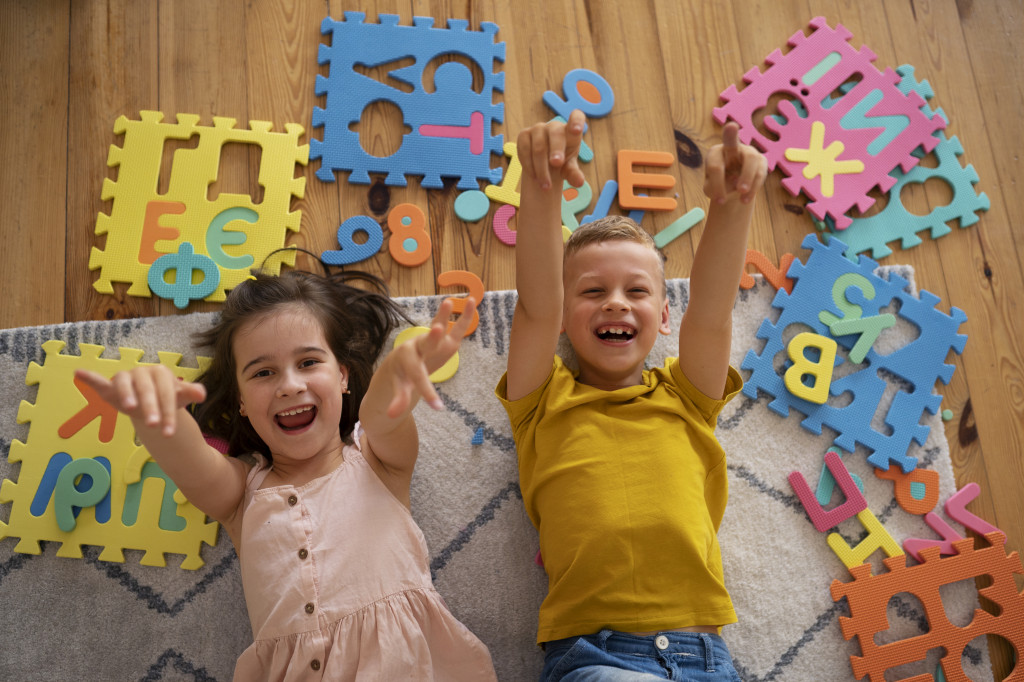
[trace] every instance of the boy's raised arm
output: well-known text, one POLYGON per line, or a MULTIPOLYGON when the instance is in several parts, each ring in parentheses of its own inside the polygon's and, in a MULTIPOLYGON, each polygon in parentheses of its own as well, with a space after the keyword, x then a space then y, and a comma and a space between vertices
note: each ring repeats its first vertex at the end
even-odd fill
POLYGON ((563 302, 561 207, 563 180, 578 188, 585 180, 577 159, 585 123, 585 116, 579 110, 572 112, 567 123, 556 122, 539 123, 522 131, 517 138, 517 154, 522 166, 520 208, 517 219, 516 264, 516 284, 519 297, 513 320, 507 370, 507 398, 515 401, 539 387, 549 374, 561 327, 563 302))
POLYGON ((690 276, 690 298, 680 326, 679 341, 679 361, 681 369, 694 386, 712 398, 722 398, 726 383, 731 343, 732 312, 744 265, 754 198, 764 182, 767 172, 767 163, 762 154, 752 147, 739 143, 737 125, 731 121, 723 130, 722 144, 714 146, 709 152, 706 163, 704 191, 711 201, 706 225, 697 250, 690 276))

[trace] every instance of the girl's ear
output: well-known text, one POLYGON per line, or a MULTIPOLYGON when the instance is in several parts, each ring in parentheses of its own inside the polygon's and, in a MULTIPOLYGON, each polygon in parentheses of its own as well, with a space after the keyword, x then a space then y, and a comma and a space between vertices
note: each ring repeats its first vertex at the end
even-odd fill
POLYGON ((239 407, 239 414, 243 417, 247 417, 247 413, 244 404, 244 402, 240 400, 239 407))
POLYGON ((348 386, 349 371, 347 367, 339 364, 340 386, 341 384, 342 393, 349 393, 348 386))

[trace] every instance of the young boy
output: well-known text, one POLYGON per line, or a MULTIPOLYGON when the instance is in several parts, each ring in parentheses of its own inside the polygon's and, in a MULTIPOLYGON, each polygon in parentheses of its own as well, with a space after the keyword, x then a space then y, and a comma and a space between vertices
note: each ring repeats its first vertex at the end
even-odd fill
POLYGON ((664 367, 645 371, 643 365, 659 334, 671 334, 662 259, 650 236, 629 219, 611 216, 578 228, 563 247, 559 219, 563 179, 578 187, 584 179, 576 159, 585 122, 582 112, 574 111, 566 123, 537 124, 518 135, 518 155, 523 168, 516 252, 517 302, 512 326, 507 371, 495 391, 510 417, 518 453, 520 483, 526 510, 539 532, 542 558, 549 578, 549 592, 540 609, 537 640, 546 650, 542 681, 682 679, 739 680, 718 630, 737 619, 724 583, 717 533, 727 499, 726 455, 714 435, 718 412, 742 387, 742 380, 729 363, 732 309, 743 268, 753 200, 768 171, 763 155, 738 141, 737 125, 729 124, 707 158, 704 189, 712 204, 690 276, 690 298, 680 325, 678 359, 668 358, 664 367), (566 333, 580 365, 575 375, 554 355, 561 330, 566 333))

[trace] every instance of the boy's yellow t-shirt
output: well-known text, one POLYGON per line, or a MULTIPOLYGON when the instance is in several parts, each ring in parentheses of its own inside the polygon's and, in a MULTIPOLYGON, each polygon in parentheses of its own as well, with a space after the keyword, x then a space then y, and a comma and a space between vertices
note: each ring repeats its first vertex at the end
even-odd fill
POLYGON ((605 628, 629 632, 645 632, 699 625, 723 625, 737 621, 724 581, 717 531, 725 509, 728 490, 725 454, 713 433, 719 411, 743 386, 738 372, 730 366, 724 398, 715 400, 703 394, 686 379, 674 358, 669 358, 664 367, 643 372, 643 384, 608 392, 576 382, 574 374, 556 356, 551 374, 543 385, 518 401, 508 401, 504 375, 495 391, 509 414, 517 449, 521 489, 526 511, 539 532, 541 553, 549 580, 549 591, 540 609, 537 643, 597 632, 605 628))

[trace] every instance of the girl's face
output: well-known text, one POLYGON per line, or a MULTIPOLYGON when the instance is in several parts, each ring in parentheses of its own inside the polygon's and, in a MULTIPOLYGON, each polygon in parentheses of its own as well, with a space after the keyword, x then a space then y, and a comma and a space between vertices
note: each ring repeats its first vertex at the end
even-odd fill
POLYGON ((239 328, 232 341, 240 399, 240 413, 248 419, 256 432, 269 448, 277 468, 323 459, 333 459, 332 455, 340 453, 343 444, 339 428, 344 391, 347 387, 348 369, 340 365, 329 346, 319 322, 305 306, 276 310, 251 321, 239 328))

